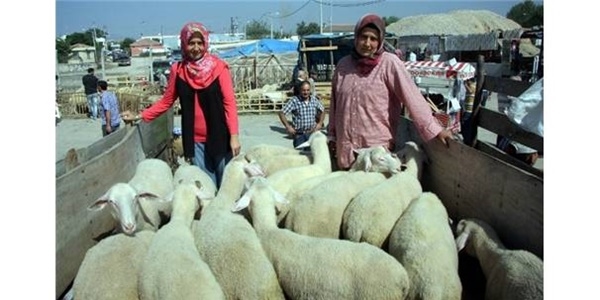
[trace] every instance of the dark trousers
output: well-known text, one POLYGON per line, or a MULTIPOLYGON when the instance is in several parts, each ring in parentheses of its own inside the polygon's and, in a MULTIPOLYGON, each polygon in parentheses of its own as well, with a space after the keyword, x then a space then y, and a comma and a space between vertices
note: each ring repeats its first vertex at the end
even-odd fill
MULTIPOLYGON (((311 133, 307 132, 303 133, 296 133, 293 138, 293 144, 294 148, 303 143, 309 140, 311 133)), ((310 149, 308 146, 301 150, 308 150, 310 149)))
POLYGON ((106 125, 102 125, 101 128, 102 126, 102 133, 103 137, 107 135, 114 132, 119 129, 120 125, 120 124, 116 126, 111 126, 112 131, 109 133, 106 130, 106 125))

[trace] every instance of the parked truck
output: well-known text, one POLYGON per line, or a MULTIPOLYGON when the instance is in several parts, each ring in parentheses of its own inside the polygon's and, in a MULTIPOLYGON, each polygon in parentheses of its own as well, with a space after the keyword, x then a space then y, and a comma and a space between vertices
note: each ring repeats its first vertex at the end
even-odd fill
MULTIPOLYGON (((475 138, 470 144, 452 141, 447 149, 440 143, 422 144, 430 162, 424 168, 422 180, 423 190, 435 193, 443 202, 451 218, 456 221, 469 217, 479 218, 493 226, 508 248, 528 250, 543 259, 544 253, 543 228, 543 173, 524 166, 511 160, 506 154, 475 138)), ((66 158, 56 163, 56 298, 60 299, 69 290, 87 251, 103 238, 109 235, 115 226, 115 221, 109 213, 92 214, 87 209, 90 203, 101 195, 116 182, 129 180, 133 175, 137 163, 146 157, 157 157, 169 160, 168 147, 173 126, 173 113, 169 112, 150 123, 143 123, 116 132, 83 149, 70 151, 66 158)), ((515 137, 518 141, 543 151, 543 140, 528 134, 493 112, 477 103, 474 127, 482 126, 495 132, 515 137)), ((482 299, 484 282, 483 274, 476 261, 461 253, 459 272, 463 281, 464 299, 482 299)), ((515 96, 526 87, 525 83, 517 83, 481 76, 478 92, 483 88, 499 90, 515 96)), ((409 118, 403 118, 399 128, 398 142, 420 139, 409 118)))

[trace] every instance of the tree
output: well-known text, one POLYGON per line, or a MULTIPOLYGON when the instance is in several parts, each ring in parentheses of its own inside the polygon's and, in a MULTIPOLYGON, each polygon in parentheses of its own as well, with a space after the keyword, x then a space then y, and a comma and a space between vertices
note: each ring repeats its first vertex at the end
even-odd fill
POLYGON ((314 22, 310 22, 307 26, 303 20, 301 23, 297 23, 297 27, 296 31, 297 35, 301 37, 307 35, 320 33, 320 28, 318 24, 314 22))
POLYGON ((386 27, 391 24, 396 22, 399 21, 399 18, 395 16, 390 16, 388 17, 383 17, 384 22, 386 27))
POLYGON ((528 28, 535 26, 543 25, 543 4, 537 5, 531 0, 526 0, 521 3, 514 5, 509 11, 505 17, 514 21, 523 27, 528 28))
POLYGON ((66 63, 68 59, 68 57, 70 53, 70 46, 65 40, 58 38, 57 37, 55 48, 56 46, 56 51, 57 59, 59 63, 66 63))
POLYGON ((120 48, 124 51, 130 54, 130 45, 135 42, 135 40, 131 38, 126 38, 122 40, 120 44, 120 48))
POLYGON ((246 38, 249 39, 258 39, 270 36, 270 28, 265 21, 261 21, 253 20, 251 22, 247 24, 246 29, 246 38))

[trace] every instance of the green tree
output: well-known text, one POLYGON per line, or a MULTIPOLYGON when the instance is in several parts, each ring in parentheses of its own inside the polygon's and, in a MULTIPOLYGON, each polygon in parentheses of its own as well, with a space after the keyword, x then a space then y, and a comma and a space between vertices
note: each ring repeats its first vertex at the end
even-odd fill
POLYGON ((247 24, 246 29, 247 40, 248 39, 258 39, 268 37, 270 36, 270 28, 265 21, 261 21, 253 20, 251 22, 247 24))
POLYGON ((399 22, 399 18, 395 16, 391 16, 387 17, 383 17, 384 22, 386 27, 393 23, 397 22, 398 20, 399 22))
POLYGON ((70 46, 65 40, 58 38, 57 37, 55 46, 56 48, 56 52, 57 58, 59 63, 66 63, 68 59, 69 53, 70 55, 70 46))
POLYGON ((130 51, 130 45, 136 41, 132 38, 127 37, 121 41, 120 46, 121 49, 129 54, 131 54, 130 51))
POLYGON ((309 23, 308 26, 303 20, 301 23, 297 23, 297 27, 296 31, 297 35, 301 37, 307 35, 320 33, 320 28, 318 24, 314 22, 309 23))
POLYGON ((506 16, 507 18, 512 20, 516 22, 520 25, 525 28, 530 28, 536 26, 543 25, 543 4, 537 5, 531 0, 526 0, 522 2, 513 6, 509 11, 506 16))

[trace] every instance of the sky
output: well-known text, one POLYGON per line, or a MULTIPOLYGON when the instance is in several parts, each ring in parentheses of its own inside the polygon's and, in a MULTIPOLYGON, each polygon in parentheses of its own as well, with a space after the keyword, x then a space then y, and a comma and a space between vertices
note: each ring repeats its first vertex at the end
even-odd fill
POLYGON ((520 1, 493 1, 489 0, 471 1, 456 1, 452 0, 438 1, 360 0, 356 1, 322 0, 281 0, 259 1, 255 0, 219 1, 137 1, 133 0, 109 1, 80 1, 58 0, 56 4, 56 37, 77 32, 81 32, 93 27, 104 29, 109 33, 109 39, 120 40, 126 37, 137 39, 142 35, 157 35, 161 33, 168 35, 177 35, 182 25, 189 21, 198 21, 203 23, 212 31, 218 33, 230 32, 231 17, 238 23, 239 32, 243 32, 246 23, 253 20, 263 20, 270 26, 272 20, 274 31, 295 32, 296 24, 303 21, 307 24, 311 22, 319 24, 321 19, 328 24, 354 24, 363 15, 370 12, 385 16, 395 16, 399 18, 417 15, 443 13, 458 9, 488 10, 503 16, 520 1))

